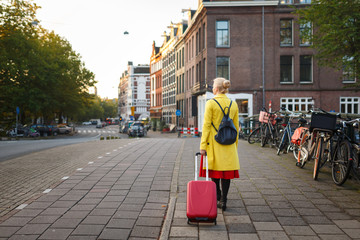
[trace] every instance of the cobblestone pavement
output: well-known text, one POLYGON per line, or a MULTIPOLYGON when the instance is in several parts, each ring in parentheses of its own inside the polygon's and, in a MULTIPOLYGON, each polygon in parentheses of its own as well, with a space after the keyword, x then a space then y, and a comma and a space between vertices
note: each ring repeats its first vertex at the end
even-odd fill
MULTIPOLYGON (((199 146, 199 138, 178 138, 173 134, 154 134, 148 138, 109 141, 107 145, 103 143, 85 144, 73 166, 69 163, 58 164, 67 166, 68 171, 58 170, 59 181, 39 188, 43 192, 29 201, 24 199, 18 202, 21 209, 13 210, 0 220, 0 239, 193 239, 360 239, 360 190, 359 184, 348 182, 341 188, 332 183, 329 173, 322 171, 319 176, 319 181, 312 181, 310 164, 303 169, 297 168, 291 154, 276 156, 274 149, 250 145, 244 141, 239 141, 240 171, 240 178, 232 181, 229 194, 228 209, 224 212, 218 211, 217 225, 209 224, 198 224, 188 225, 186 217, 186 183, 194 178, 194 155, 199 146), (86 149, 90 150, 94 148, 99 148, 99 155, 86 155, 86 149)), ((17 185, 25 184, 20 189, 26 188, 27 184, 8 174, 9 179, 7 183, 1 185, 1 194, 6 185, 13 188, 17 185)), ((28 174, 27 179, 29 186, 41 183, 30 182, 36 168, 42 167, 40 163, 28 174)), ((54 166, 47 169, 48 174, 55 174, 57 168, 62 169, 54 166)), ((23 165, 22 174, 26 175, 26 169, 23 165)), ((34 157, 28 156, 29 161, 34 157)), ((67 151, 69 146, 62 150, 67 151)))

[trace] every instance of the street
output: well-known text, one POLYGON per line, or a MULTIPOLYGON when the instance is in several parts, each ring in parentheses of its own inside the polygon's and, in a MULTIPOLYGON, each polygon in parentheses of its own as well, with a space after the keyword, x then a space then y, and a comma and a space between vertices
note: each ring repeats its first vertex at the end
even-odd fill
POLYGON ((296 167, 292 154, 277 156, 273 148, 261 148, 258 144, 250 145, 245 141, 239 141, 240 178, 232 181, 228 198, 228 208, 225 212, 218 210, 217 225, 209 224, 199 224, 188 225, 186 217, 186 187, 188 182, 194 178, 194 155, 199 149, 199 138, 178 138, 173 134, 150 133, 148 137, 102 141, 95 141, 57 147, 6 161, 0 162, 0 188, 1 196, 0 239, 76 239, 80 238, 93 239, 134 239, 138 238, 159 239, 332 239, 358 239, 360 235, 360 185, 352 180, 339 187, 334 184, 328 171, 321 170, 318 182, 311 179, 312 168, 310 164, 301 169, 296 167))
POLYGON ((59 135, 53 139, 42 139, 38 140, 25 138, 25 139, 20 138, 20 140, 16 141, 0 141, 0 162, 17 157, 25 155, 30 153, 48 149, 60 146, 68 145, 98 140, 102 136, 106 137, 109 136, 115 136, 121 138, 127 138, 127 135, 123 134, 119 134, 119 126, 115 125, 111 125, 104 128, 98 129, 92 125, 90 126, 82 126, 76 127, 76 132, 73 136, 63 135, 59 135))

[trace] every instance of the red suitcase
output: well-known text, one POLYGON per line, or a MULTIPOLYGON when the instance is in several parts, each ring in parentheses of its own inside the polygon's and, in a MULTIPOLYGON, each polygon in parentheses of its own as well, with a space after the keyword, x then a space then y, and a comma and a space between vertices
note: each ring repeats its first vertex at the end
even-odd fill
POLYGON ((198 181, 197 164, 197 157, 201 154, 196 152, 195 159, 195 181, 188 182, 187 189, 187 212, 188 224, 192 222, 214 222, 216 226, 217 210, 216 186, 213 181, 209 180, 208 175, 208 162, 206 157, 206 181, 198 181))

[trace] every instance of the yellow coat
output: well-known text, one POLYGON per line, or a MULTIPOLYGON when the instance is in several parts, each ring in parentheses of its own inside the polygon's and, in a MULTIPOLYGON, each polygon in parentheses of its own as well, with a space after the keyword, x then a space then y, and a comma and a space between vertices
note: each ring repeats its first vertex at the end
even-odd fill
MULTIPOLYGON (((223 117, 223 113, 217 103, 213 100, 208 100, 205 107, 204 121, 202 130, 202 134, 200 148, 202 150, 206 150, 210 170, 223 171, 236 170, 240 169, 240 167, 237 149, 238 145, 238 138, 235 143, 230 145, 224 145, 217 143, 214 137, 217 133, 214 127, 211 125, 212 121, 217 130, 223 117)), ((233 101, 230 111, 230 118, 232 119, 237 130, 239 129, 238 108, 237 102, 233 101)), ((214 98, 217 100, 223 109, 229 106, 231 100, 224 94, 217 94, 214 98)), ((224 112, 227 113, 227 108, 224 112)))

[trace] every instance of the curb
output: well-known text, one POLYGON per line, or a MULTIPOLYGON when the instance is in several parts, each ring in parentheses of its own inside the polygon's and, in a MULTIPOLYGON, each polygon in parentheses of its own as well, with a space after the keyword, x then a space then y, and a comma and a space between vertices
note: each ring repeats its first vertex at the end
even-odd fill
POLYGON ((169 239, 170 232, 171 226, 173 219, 175 208, 177 198, 178 186, 178 180, 180 167, 180 163, 182 156, 185 144, 184 140, 183 142, 176 159, 175 166, 173 172, 173 176, 171 184, 170 195, 170 199, 167 212, 165 218, 164 223, 161 230, 160 240, 165 240, 169 239))

